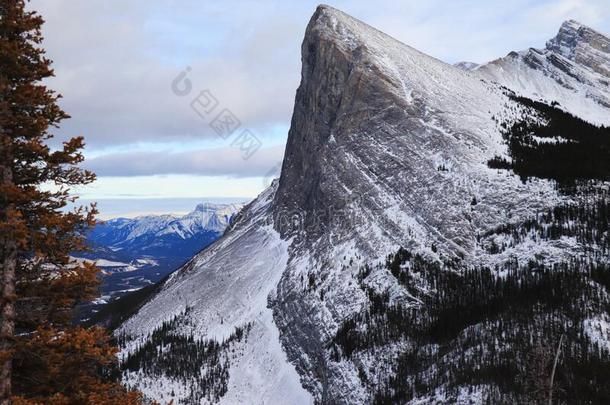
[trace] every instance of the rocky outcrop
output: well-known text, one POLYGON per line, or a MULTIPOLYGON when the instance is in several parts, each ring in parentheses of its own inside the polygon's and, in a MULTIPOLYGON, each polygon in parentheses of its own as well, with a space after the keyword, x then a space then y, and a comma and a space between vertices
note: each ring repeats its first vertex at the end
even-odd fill
POLYGON ((546 49, 559 54, 580 65, 584 66, 605 77, 610 79, 610 40, 600 33, 573 20, 569 20, 562 24, 557 36, 547 42, 546 49))
POLYGON ((610 119, 607 112, 610 106, 610 40, 600 33, 575 21, 571 20, 563 23, 557 35, 548 41, 544 49, 531 48, 520 52, 511 52, 507 56, 476 68, 473 73, 500 83, 518 93, 530 98, 559 103, 561 108, 596 124, 610 124, 610 119))

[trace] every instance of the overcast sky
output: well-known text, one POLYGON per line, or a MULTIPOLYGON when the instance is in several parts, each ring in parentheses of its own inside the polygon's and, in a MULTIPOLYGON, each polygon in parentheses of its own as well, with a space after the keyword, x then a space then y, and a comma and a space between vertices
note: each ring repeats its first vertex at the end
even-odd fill
MULTIPOLYGON (((77 134, 86 137, 88 165, 97 171, 100 180, 93 186, 80 191, 88 198, 145 197, 254 197, 277 172, 277 165, 281 161, 300 73, 300 46, 306 25, 318 3, 308 1, 98 0, 32 0, 30 7, 39 11, 47 21, 44 27, 45 45, 57 76, 49 82, 51 87, 63 94, 62 106, 72 116, 57 133, 58 139, 77 134), (229 136, 221 137, 208 124, 223 109, 228 109, 239 122, 239 129, 229 136), (260 149, 245 161, 234 140, 248 141, 241 146, 252 146, 254 138, 260 140, 260 149), (187 68, 191 88, 171 86, 177 76, 187 68), (209 115, 205 107, 217 106, 209 115), (191 102, 195 99, 199 101, 192 109, 191 102)), ((450 63, 461 61, 486 62, 505 55, 510 51, 542 46, 555 35, 562 21, 572 18, 605 33, 610 33, 610 0, 529 0, 495 1, 483 0, 417 1, 337 1, 328 3, 422 51, 450 63)))

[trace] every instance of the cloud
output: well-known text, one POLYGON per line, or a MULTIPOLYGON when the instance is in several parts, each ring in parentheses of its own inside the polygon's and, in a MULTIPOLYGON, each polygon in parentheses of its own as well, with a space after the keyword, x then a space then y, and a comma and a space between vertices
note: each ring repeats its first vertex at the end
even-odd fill
MULTIPOLYGON (((127 150, 134 144, 144 142, 173 142, 216 137, 206 121, 194 113, 188 105, 199 90, 209 89, 224 107, 234 112, 244 126, 263 136, 277 125, 287 126, 290 121, 295 92, 300 78, 300 46, 306 25, 317 4, 313 1, 287 2, 238 0, 219 2, 157 0, 153 2, 142 0, 121 1, 117 0, 32 0, 30 7, 39 10, 47 21, 44 31, 49 56, 54 60, 57 77, 48 82, 63 95, 62 106, 73 118, 64 122, 58 134, 60 139, 74 135, 84 135, 90 151, 124 144, 127 150), (189 78, 193 84, 193 94, 180 98, 171 92, 171 81, 187 66, 191 67, 189 78)), ((367 22, 422 51, 452 63, 461 60, 484 62, 530 46, 541 46, 556 33, 563 19, 575 18, 604 32, 610 32, 610 18, 607 0, 564 0, 492 2, 482 0, 430 1, 355 1, 337 0, 330 4, 367 22)))
MULTIPOLYGON (((86 140, 86 166, 97 172, 99 180, 81 191, 92 198, 146 196, 153 192, 157 197, 254 196, 268 184, 268 171, 277 176, 277 163, 282 157, 284 147, 271 147, 285 142, 300 74, 300 48, 305 28, 319 0, 283 1, 230 0, 219 2, 195 0, 85 0, 32 0, 28 6, 41 12, 46 21, 43 31, 48 56, 53 60, 56 76, 47 83, 62 94, 61 104, 72 117, 57 132, 57 142, 72 135, 84 135, 86 140), (209 89, 223 108, 229 108, 247 129, 252 130, 268 146, 244 162, 239 150, 227 146, 208 149, 220 141, 209 125, 210 117, 201 118, 190 107, 190 102, 202 89, 209 89), (176 96, 171 89, 172 80, 187 66, 191 67, 192 94, 182 97, 176 96)), ((574 18, 604 33, 610 33, 610 10, 607 0, 517 0, 504 2, 481 0, 376 0, 329 0, 330 5, 347 12, 423 52, 451 63, 463 60, 485 62, 506 55, 509 51, 542 46, 555 35, 563 20, 574 18)))
POLYGON ((264 177, 276 170, 278 164, 282 159, 284 147, 278 147, 262 148, 247 159, 243 159, 242 150, 234 147, 207 149, 176 153, 152 152, 139 152, 108 154, 87 160, 84 167, 95 172, 99 176, 125 177, 175 174, 201 176, 227 176, 239 178, 258 177, 264 177))
POLYGON ((154 4, 138 0, 127 2, 92 0, 77 3, 71 0, 37 1, 31 3, 47 20, 44 30, 48 54, 53 59, 57 77, 49 81, 49 85, 63 95, 62 106, 73 118, 63 123, 58 139, 74 135, 84 135, 90 148, 141 142, 160 142, 215 137, 207 122, 192 111, 189 105, 199 90, 209 89, 221 103, 221 107, 232 110, 244 126, 258 133, 264 133, 272 126, 289 121, 295 92, 299 78, 299 42, 306 23, 288 19, 271 19, 267 22, 260 21, 261 12, 248 14, 247 10, 237 8, 231 13, 224 13, 210 2, 183 1, 180 7, 169 1, 159 1, 154 4), (193 83, 193 94, 180 98, 171 92, 171 82, 188 65, 193 70, 189 78, 193 83))

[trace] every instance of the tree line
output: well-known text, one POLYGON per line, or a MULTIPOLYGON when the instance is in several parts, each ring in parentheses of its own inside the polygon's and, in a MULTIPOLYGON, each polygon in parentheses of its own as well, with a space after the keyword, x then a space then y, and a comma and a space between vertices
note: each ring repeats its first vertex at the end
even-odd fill
MULTIPOLYGON (((178 402, 187 404, 200 403, 204 399, 211 403, 217 402, 227 391, 228 387, 230 360, 229 354, 234 350, 236 344, 246 339, 252 327, 250 323, 236 328, 228 337, 221 342, 211 339, 195 339, 191 333, 187 333, 192 308, 187 307, 183 312, 164 322, 157 328, 140 344, 134 350, 129 352, 126 357, 121 363, 121 369, 127 378, 131 378, 130 372, 151 378, 164 376, 173 381, 179 382, 189 389, 189 394, 178 402)), ((118 344, 123 347, 134 338, 123 334, 118 337, 118 344)))
MULTIPOLYGON (((358 364, 377 349, 394 344, 402 348, 395 362, 381 365, 374 371, 360 367, 361 383, 375 393, 374 402, 380 404, 404 403, 418 396, 429 394, 441 386, 447 396, 455 398, 464 387, 482 386, 488 403, 526 403, 536 396, 529 374, 539 359, 535 354, 551 348, 564 333, 563 356, 557 375, 557 398, 570 403, 603 403, 610 399, 610 390, 603 380, 610 372, 610 352, 587 334, 586 321, 608 313, 610 306, 608 299, 610 269, 608 263, 576 258, 549 265, 534 261, 523 263, 513 260, 493 269, 461 267, 452 262, 442 263, 435 262, 401 248, 378 268, 363 266, 357 279, 369 299, 365 309, 342 323, 328 347, 331 362, 347 358, 358 364), (387 291, 379 291, 367 285, 366 280, 373 271, 389 271, 413 298, 410 302, 392 302, 387 291), (386 376, 373 384, 371 375, 386 376)), ((550 365, 547 361, 544 365, 547 372, 550 365)))
POLYGON ((558 108, 558 103, 547 104, 526 98, 507 91, 507 96, 527 109, 516 122, 501 124, 503 136, 507 143, 511 160, 497 156, 488 161, 489 168, 512 169, 525 181, 528 177, 535 177, 555 180, 559 185, 568 187, 578 181, 595 179, 605 181, 610 180, 610 128, 592 124, 558 108))

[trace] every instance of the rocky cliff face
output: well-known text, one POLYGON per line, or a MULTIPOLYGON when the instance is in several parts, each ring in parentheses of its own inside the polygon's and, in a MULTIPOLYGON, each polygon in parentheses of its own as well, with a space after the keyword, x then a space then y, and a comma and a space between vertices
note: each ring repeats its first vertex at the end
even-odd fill
MULTIPOLYGON (((189 404, 195 390, 208 402, 235 403, 403 403, 407 401, 520 400, 526 392, 497 376, 505 373, 512 379, 525 368, 515 363, 532 350, 525 342, 563 328, 547 322, 550 312, 582 326, 570 339, 574 349, 597 337, 606 349, 610 338, 603 326, 608 314, 601 310, 608 294, 603 288, 607 251, 606 193, 608 183, 602 166, 594 183, 600 198, 579 219, 596 237, 568 233, 563 217, 544 217, 572 203, 584 208, 577 194, 565 192, 551 177, 517 176, 515 144, 537 153, 533 138, 511 140, 527 122, 537 137, 552 143, 540 128, 564 117, 558 111, 525 101, 512 92, 521 90, 511 76, 502 76, 504 87, 490 79, 497 78, 494 66, 513 64, 505 59, 467 72, 425 55, 335 9, 321 5, 310 20, 302 47, 302 78, 297 94, 281 178, 241 213, 238 220, 219 242, 202 252, 167 281, 160 292, 118 331, 124 342, 123 357, 131 356, 124 380, 160 400, 168 400, 172 390, 189 404), (161 334, 191 337, 208 345, 223 342, 214 361, 202 354, 197 364, 187 364, 187 377, 174 377, 159 367, 142 367, 180 358, 178 352, 161 355, 141 349, 161 334), (540 290, 561 291, 555 287, 569 279, 589 283, 566 271, 551 279, 547 270, 585 255, 600 264, 600 277, 572 298, 581 303, 581 294, 594 294, 590 313, 556 306, 566 297, 532 293, 540 290), (236 328, 247 332, 244 339, 234 337, 236 328)), ((555 71, 540 68, 541 82, 559 96, 562 108, 568 109, 575 90, 555 78, 555 71)), ((600 97, 608 91, 607 84, 585 103, 595 103, 595 114, 583 113, 581 118, 610 123, 610 116, 600 97)), ((591 62, 591 66, 569 60, 596 79, 603 63, 591 62)), ((585 121, 568 121, 590 131, 585 121)))
POLYGON ((520 52, 512 52, 507 56, 475 69, 475 73, 500 83, 530 98, 560 102, 561 108, 596 124, 607 124, 610 104, 610 44, 607 37, 575 21, 566 21, 561 27, 557 36, 549 41, 544 49, 531 48, 520 52))
POLYGON ((546 47, 549 51, 557 53, 574 62, 590 69, 606 78, 610 78, 610 41, 603 35, 573 20, 563 23, 557 36, 549 41, 546 47))

